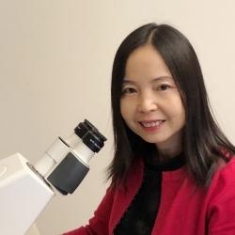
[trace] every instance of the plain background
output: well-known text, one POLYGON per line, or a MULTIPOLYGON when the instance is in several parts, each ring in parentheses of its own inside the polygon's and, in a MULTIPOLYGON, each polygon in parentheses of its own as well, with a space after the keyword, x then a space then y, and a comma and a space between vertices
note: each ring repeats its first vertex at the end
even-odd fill
POLYGON ((198 55, 202 68, 211 102, 215 115, 223 130, 233 143, 235 142, 234 110, 235 106, 234 90, 235 86, 235 22, 235 2, 231 0, 199 0, 195 1, 189 0, 147 0, 143 1, 131 0, 66 0, 0 0, 0 135, 0 158, 4 158, 16 152, 20 152, 32 162, 35 162, 58 136, 65 138, 72 133, 74 127, 86 118, 92 122, 108 139, 104 148, 91 162, 91 170, 74 194, 66 197, 62 196, 55 197, 39 217, 36 222, 41 234, 46 235, 55 235, 84 224, 93 213, 103 195, 108 184, 105 180, 105 171, 113 156, 113 144, 111 122, 110 95, 110 81, 113 58, 117 48, 124 37, 137 27, 148 22, 167 23, 176 27, 186 35, 192 43, 198 55))

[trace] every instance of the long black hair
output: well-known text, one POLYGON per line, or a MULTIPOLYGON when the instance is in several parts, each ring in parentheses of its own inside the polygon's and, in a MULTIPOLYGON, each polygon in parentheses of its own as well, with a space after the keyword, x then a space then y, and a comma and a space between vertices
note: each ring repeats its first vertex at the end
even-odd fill
POLYGON ((115 186, 119 183, 125 181, 125 178, 134 158, 152 151, 156 149, 155 145, 146 142, 130 130, 125 123, 121 115, 120 108, 120 104, 122 85, 125 74, 125 69, 127 60, 131 53, 136 49, 147 44, 151 44, 160 54, 168 67, 179 90, 184 105, 186 116, 186 121, 183 132, 183 153, 189 173, 193 176, 196 182, 200 185, 205 185, 213 173, 211 170, 219 158, 224 158, 223 151, 224 148, 231 156, 235 153, 235 148, 222 132, 212 115, 204 82, 199 62, 196 54, 189 40, 180 32, 172 26, 164 24, 158 25, 154 23, 150 23, 139 27, 126 37, 119 47, 114 60, 112 73, 111 92, 111 98, 113 125, 115 149, 114 158, 109 168, 108 176, 112 179, 112 185, 115 186))

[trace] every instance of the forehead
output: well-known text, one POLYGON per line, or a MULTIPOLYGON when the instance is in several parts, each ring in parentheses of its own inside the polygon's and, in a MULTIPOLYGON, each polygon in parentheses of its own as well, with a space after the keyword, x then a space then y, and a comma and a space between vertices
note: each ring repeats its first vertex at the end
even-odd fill
POLYGON ((168 68, 159 52, 151 45, 147 44, 136 49, 131 53, 127 60, 126 66, 125 69, 125 77, 129 79, 138 78, 140 77, 145 78, 151 78, 153 79, 159 77, 171 77, 171 74, 168 68))

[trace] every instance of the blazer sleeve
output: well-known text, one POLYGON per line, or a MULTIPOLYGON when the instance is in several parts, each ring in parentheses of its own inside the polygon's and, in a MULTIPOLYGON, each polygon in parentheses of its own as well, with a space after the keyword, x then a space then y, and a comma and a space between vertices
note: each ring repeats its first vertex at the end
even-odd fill
POLYGON ((108 235, 109 233, 109 221, 113 203, 113 199, 114 195, 112 188, 108 188, 105 195, 102 200, 97 209, 94 213, 94 215, 89 221, 87 225, 86 225, 65 233, 62 234, 66 235, 108 235))
POLYGON ((209 205, 208 214, 208 235, 228 235, 235 234, 235 161, 233 157, 232 160, 223 167, 220 171, 216 173, 214 179, 212 180, 211 191, 211 197, 209 205))

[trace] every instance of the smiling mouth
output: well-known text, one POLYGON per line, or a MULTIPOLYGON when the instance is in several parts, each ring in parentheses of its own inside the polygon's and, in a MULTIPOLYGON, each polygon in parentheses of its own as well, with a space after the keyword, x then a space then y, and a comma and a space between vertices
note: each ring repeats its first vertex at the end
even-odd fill
POLYGON ((145 128, 151 128, 158 127, 165 121, 163 120, 159 120, 157 121, 148 121, 140 122, 141 125, 145 128))

